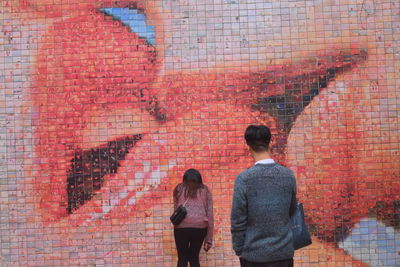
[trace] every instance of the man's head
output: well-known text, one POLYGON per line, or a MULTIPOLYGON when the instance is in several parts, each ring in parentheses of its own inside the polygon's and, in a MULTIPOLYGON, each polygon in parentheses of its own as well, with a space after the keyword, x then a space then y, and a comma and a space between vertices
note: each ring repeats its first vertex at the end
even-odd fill
POLYGON ((251 125, 247 127, 247 128, 244 136, 247 144, 255 153, 259 153, 268 151, 271 138, 271 133, 269 128, 265 126, 261 125, 257 126, 253 125, 251 125))

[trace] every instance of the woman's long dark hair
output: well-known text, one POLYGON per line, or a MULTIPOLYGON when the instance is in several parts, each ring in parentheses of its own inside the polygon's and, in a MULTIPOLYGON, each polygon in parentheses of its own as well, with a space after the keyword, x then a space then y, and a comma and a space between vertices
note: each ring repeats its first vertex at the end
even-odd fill
MULTIPOLYGON (((185 198, 195 198, 197 194, 198 189, 203 188, 205 187, 202 181, 202 177, 199 171, 195 169, 192 168, 187 170, 186 171, 183 176, 183 181, 180 185, 183 187, 183 190, 185 198)), ((180 190, 175 190, 174 192, 174 196, 177 200, 178 196, 179 198, 178 194, 180 190)))

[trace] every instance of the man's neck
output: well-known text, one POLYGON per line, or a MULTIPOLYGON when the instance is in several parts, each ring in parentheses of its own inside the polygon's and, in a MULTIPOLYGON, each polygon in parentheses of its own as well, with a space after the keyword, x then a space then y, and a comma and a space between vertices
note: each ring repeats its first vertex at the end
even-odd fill
POLYGON ((271 159, 271 156, 269 152, 261 152, 257 153, 253 152, 252 155, 255 162, 257 162, 261 160, 267 159, 271 159))

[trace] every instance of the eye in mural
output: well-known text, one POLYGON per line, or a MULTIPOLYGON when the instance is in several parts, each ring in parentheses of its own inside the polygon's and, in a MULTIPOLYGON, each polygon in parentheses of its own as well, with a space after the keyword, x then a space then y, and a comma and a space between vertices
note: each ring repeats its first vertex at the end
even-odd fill
POLYGON ((115 19, 121 21, 123 25, 125 25, 129 27, 131 31, 137 33, 139 37, 144 38, 149 44, 154 46, 156 44, 155 33, 155 26, 147 25, 146 17, 143 11, 139 11, 138 9, 124 8, 101 8, 100 11, 107 15, 111 16, 115 19))

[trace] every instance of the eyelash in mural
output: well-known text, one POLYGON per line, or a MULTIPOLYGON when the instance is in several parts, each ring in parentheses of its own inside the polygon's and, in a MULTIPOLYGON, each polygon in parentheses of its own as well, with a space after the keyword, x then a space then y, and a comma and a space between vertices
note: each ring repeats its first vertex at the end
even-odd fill
POLYGON ((120 161, 124 160, 129 151, 138 141, 142 139, 142 135, 139 134, 122 138, 109 142, 105 145, 87 150, 75 152, 75 156, 71 161, 71 167, 67 173, 67 185, 68 205, 67 210, 68 214, 71 214, 92 198, 95 192, 101 189, 104 175, 115 174, 120 166, 120 161))
POLYGON ((146 17, 142 10, 138 9, 127 8, 115 7, 110 8, 101 8, 98 10, 106 15, 111 16, 116 20, 120 21, 124 25, 128 27, 132 32, 137 33, 139 37, 145 39, 149 45, 153 46, 156 44, 155 33, 155 26, 148 25, 146 17))

